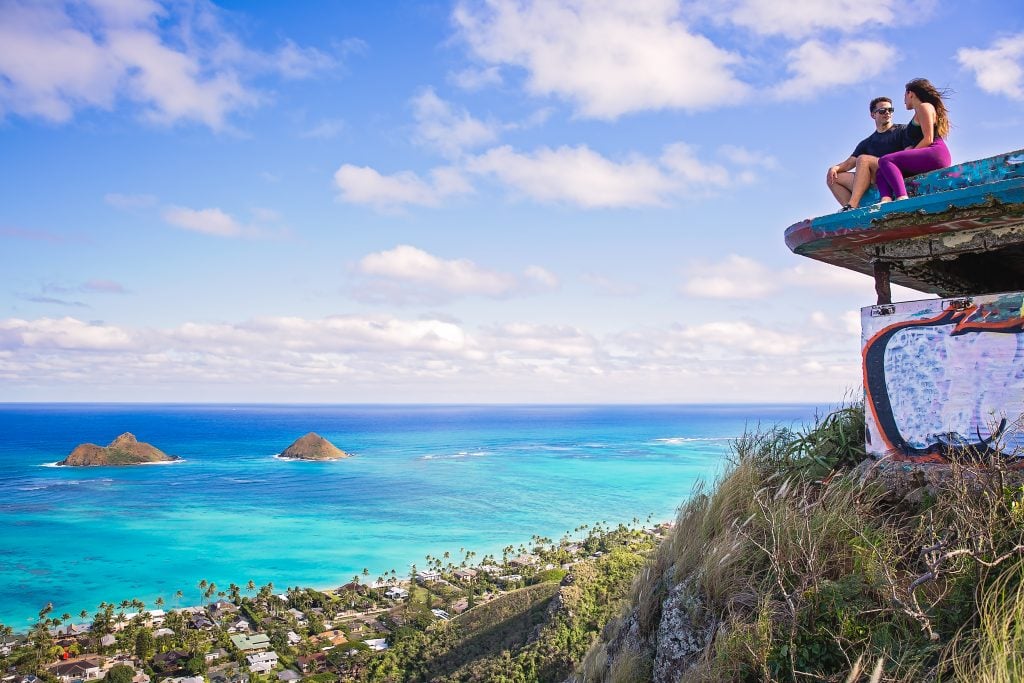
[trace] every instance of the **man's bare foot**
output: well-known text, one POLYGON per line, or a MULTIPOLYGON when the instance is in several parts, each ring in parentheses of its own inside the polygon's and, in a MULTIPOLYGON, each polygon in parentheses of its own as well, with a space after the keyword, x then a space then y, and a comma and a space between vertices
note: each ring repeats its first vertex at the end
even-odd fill
POLYGON ((879 202, 881 204, 888 203, 894 200, 891 199, 893 198, 887 197, 882 197, 879 202))
POLYGON ((908 195, 902 195, 898 197, 896 197, 894 201, 904 200, 909 198, 908 195))

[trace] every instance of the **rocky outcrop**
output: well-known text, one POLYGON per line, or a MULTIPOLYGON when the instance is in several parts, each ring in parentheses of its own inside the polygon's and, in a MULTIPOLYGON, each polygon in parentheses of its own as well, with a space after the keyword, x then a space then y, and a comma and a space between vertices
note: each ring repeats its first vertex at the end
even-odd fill
POLYGON ((984 464, 969 461, 950 463, 920 463, 868 458, 853 470, 851 475, 862 489, 871 483, 881 488, 883 502, 890 504, 906 504, 917 505, 929 498, 933 500, 938 497, 951 480, 959 480, 964 488, 974 494, 981 495, 993 488, 1024 486, 1024 471, 1017 462, 998 470, 998 480, 993 480, 997 472, 984 464))
MULTIPOLYGON (((601 657, 604 663, 601 674, 594 678, 575 678, 570 681, 595 680, 622 680, 625 670, 635 672, 624 679, 633 680, 637 671, 644 671, 642 678, 657 683, 673 683, 702 656, 715 634, 716 623, 706 609, 693 577, 689 577, 671 587, 660 604, 660 614, 654 631, 644 636, 642 606, 636 605, 621 618, 608 624, 601 639, 606 640, 601 657)), ((672 570, 665 577, 665 583, 672 583, 672 570)))
POLYGON ((127 432, 114 439, 108 446, 104 447, 89 443, 78 445, 65 459, 57 464, 63 466, 117 466, 175 461, 181 459, 176 456, 168 455, 159 449, 147 443, 139 442, 133 434, 127 432))
POLYGON ((350 454, 338 448, 316 433, 311 432, 298 439, 282 452, 280 457, 291 459, 324 461, 340 459, 350 457, 350 454))

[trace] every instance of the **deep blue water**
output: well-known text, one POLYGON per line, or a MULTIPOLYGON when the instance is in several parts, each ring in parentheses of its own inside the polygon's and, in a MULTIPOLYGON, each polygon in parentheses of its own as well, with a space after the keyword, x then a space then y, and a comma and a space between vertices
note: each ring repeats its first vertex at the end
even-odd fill
POLYGON ((584 523, 671 519, 698 479, 715 476, 732 439, 759 424, 801 425, 813 419, 815 405, 649 406, 353 406, 0 404, 0 621, 21 630, 45 603, 53 602, 56 614, 93 610, 99 602, 162 597, 173 607, 175 590, 185 591, 184 605, 199 602, 198 581, 205 578, 219 585, 274 582, 275 586, 336 586, 368 567, 373 578, 393 568, 403 575, 427 554, 457 553, 462 548, 498 553, 505 545, 527 543, 534 533, 556 538, 584 523), (185 461, 168 465, 103 468, 47 468, 84 441, 105 445, 125 430, 185 461), (289 462, 273 457, 300 435, 315 431, 356 457, 331 463, 289 462))

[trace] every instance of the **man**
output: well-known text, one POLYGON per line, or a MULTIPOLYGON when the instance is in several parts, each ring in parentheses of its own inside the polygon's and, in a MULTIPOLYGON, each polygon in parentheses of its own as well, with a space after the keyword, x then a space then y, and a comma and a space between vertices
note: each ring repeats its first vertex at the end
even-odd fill
POLYGON ((839 164, 829 167, 826 176, 827 185, 844 211, 857 208, 862 197, 874 180, 878 165, 878 158, 886 154, 902 150, 904 146, 904 124, 892 124, 894 110, 891 99, 884 97, 876 97, 869 105, 870 114, 875 123, 876 131, 859 143, 849 158, 839 164))

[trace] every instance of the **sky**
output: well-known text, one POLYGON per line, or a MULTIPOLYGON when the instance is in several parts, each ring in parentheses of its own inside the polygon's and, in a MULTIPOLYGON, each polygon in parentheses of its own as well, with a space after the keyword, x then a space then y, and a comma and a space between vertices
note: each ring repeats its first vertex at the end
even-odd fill
MULTIPOLYGON (((1024 147, 1024 6, 1017 0, 963 2, 752 0, 505 0, 441 2, 229 2, 138 0, 0 1, 0 401, 367 403, 549 403, 834 402, 859 393, 859 308, 875 302, 871 279, 790 254, 782 240, 787 225, 838 209, 824 183, 825 172, 873 130, 867 102, 880 94, 895 99, 899 123, 911 117, 902 107, 903 83, 921 75, 950 90, 951 150, 955 163, 1024 147)), ((930 297, 897 287, 898 301, 930 297)))

